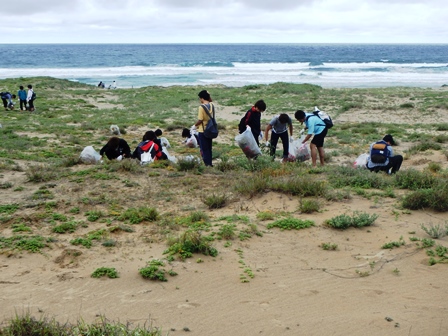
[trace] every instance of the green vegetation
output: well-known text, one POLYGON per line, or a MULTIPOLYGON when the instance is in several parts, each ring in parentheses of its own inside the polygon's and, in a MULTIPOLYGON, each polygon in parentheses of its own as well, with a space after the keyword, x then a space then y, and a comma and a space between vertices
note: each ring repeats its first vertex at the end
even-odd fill
POLYGON ((332 218, 326 221, 325 224, 329 226, 334 228, 343 230, 352 227, 358 228, 372 225, 378 217, 377 213, 371 215, 366 213, 360 212, 355 211, 351 217, 345 214, 340 215, 332 218))
POLYGON ((99 278, 105 276, 109 277, 110 278, 118 278, 118 273, 115 268, 100 267, 102 268, 97 268, 91 275, 91 277, 95 278, 99 278))
POLYGON ((281 229, 282 230, 289 230, 293 229, 298 230, 308 228, 315 225, 313 221, 309 220, 304 220, 293 218, 284 218, 286 219, 281 219, 267 225, 268 230, 270 228, 276 227, 281 229))

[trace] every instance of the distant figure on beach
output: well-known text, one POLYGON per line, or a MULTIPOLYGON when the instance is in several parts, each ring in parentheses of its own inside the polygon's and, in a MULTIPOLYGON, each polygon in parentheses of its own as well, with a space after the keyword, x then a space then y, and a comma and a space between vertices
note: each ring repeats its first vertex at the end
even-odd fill
POLYGON ((163 153, 162 148, 156 136, 154 131, 147 131, 144 135, 141 141, 133 152, 132 157, 137 159, 141 161, 141 155, 145 152, 151 151, 151 157, 155 160, 168 160, 167 154, 163 153))
POLYGON ((304 145, 312 136, 313 138, 310 144, 311 157, 313 166, 317 166, 317 154, 319 154, 320 165, 323 166, 325 165, 325 154, 323 146, 324 146, 324 140, 327 134, 327 128, 325 124, 319 116, 312 113, 306 113, 300 109, 295 112, 295 119, 302 123, 305 122, 306 129, 308 129, 307 134, 302 142, 304 145))
POLYGON ((101 80, 98 85, 98 87, 103 88, 104 90, 105 86, 105 85, 101 80))
POLYGON ((127 142, 123 139, 116 137, 111 137, 105 146, 101 149, 100 154, 102 156, 105 154, 109 160, 117 159, 120 160, 124 158, 129 158, 131 157, 131 153, 130 148, 127 142))
POLYGON ((270 155, 275 158, 276 147, 279 139, 283 140, 282 141, 283 149, 282 161, 283 163, 288 160, 289 152, 289 143, 288 130, 292 140, 293 132, 292 121, 290 117, 286 114, 279 114, 281 115, 273 117, 266 128, 265 132, 266 146, 270 146, 270 155), (270 142, 268 138, 269 131, 272 129, 270 142))
POLYGON ((16 95, 12 94, 9 92, 1 92, 0 94, 1 100, 2 98, 3 105, 6 111, 9 109, 12 110, 14 109, 14 104, 12 100, 16 98, 16 95))
POLYGON ((23 86, 20 86, 18 91, 18 95, 20 102, 20 110, 24 111, 27 110, 27 92, 25 91, 23 86))
POLYGON ((400 155, 394 155, 392 146, 396 144, 391 134, 386 134, 382 140, 372 143, 370 147, 370 155, 367 164, 367 168, 371 171, 375 172, 384 171, 389 174, 393 174, 399 171, 404 158, 400 155))
POLYGON ((240 135, 245 131, 247 126, 249 126, 257 144, 259 147, 259 139, 261 131, 261 113, 266 110, 266 103, 262 100, 258 100, 245 114, 241 119, 238 127, 240 135))
POLYGON ((26 99, 28 104, 28 110, 32 112, 33 111, 35 110, 34 103, 34 99, 35 101, 36 96, 32 87, 32 85, 28 85, 27 88, 28 88, 27 97, 26 99))
POLYGON ((198 109, 198 119, 191 129, 198 131, 198 136, 199 144, 201 155, 205 165, 213 167, 212 162, 212 139, 204 136, 204 131, 205 127, 210 119, 208 115, 203 106, 209 110, 211 115, 215 109, 210 94, 207 90, 203 90, 199 92, 198 96, 201 104, 198 109))
POLYGON ((114 89, 118 88, 117 87, 117 84, 115 80, 112 82, 111 88, 114 89))

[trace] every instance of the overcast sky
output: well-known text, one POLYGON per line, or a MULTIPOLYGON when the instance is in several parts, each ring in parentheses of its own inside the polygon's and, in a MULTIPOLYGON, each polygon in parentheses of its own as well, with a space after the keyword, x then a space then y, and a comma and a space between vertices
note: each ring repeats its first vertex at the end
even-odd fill
POLYGON ((9 6, 2 5, 2 18, 0 22, 1 43, 448 43, 448 7, 445 0, 137 0, 21 0, 9 6))

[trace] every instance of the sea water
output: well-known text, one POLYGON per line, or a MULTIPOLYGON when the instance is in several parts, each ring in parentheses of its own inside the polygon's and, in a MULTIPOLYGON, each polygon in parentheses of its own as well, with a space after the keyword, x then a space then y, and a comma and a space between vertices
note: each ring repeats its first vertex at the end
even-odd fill
POLYGON ((115 80, 119 88, 151 86, 196 85, 205 86, 215 84, 237 87, 254 84, 268 84, 277 82, 304 83, 314 84, 329 88, 334 87, 344 87, 351 88, 400 86, 423 87, 440 87, 448 83, 448 44, 30 44, 0 44, 0 78, 12 78, 38 76, 50 76, 95 85, 102 81, 108 86, 115 80))

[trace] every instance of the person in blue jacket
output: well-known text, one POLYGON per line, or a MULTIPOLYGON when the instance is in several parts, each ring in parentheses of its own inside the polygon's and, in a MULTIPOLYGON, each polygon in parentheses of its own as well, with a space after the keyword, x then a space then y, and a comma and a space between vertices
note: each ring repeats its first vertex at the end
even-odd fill
POLYGON ((18 91, 18 95, 20 102, 20 110, 24 111, 27 110, 27 92, 25 91, 23 86, 20 86, 18 91))
POLYGON ((308 129, 307 134, 302 142, 304 144, 312 137, 310 145, 311 157, 313 166, 317 166, 317 154, 319 154, 320 165, 323 166, 325 165, 325 154, 323 146, 324 146, 324 140, 327 134, 327 128, 325 124, 321 118, 317 115, 313 113, 306 113, 300 109, 295 112, 295 118, 303 124, 305 122, 306 129, 308 129))
POLYGON ((400 155, 395 155, 392 146, 396 144, 391 134, 386 134, 382 140, 376 142, 371 144, 370 149, 370 153, 369 158, 367 164, 367 168, 371 171, 375 172, 384 171, 389 174, 393 174, 399 171, 404 158, 400 155))
POLYGON ((1 92, 0 94, 1 100, 2 98, 3 105, 6 111, 9 109, 13 110, 14 109, 14 105, 12 99, 16 99, 16 95, 12 94, 9 92, 1 92))

